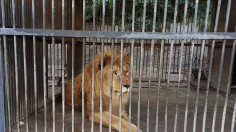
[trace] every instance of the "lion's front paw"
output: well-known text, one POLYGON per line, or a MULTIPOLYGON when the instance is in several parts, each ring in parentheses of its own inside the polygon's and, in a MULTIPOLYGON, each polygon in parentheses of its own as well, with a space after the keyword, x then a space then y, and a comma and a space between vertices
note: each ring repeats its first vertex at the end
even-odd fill
MULTIPOLYGON (((130 131, 133 132, 137 132, 138 129, 136 125, 132 124, 131 124, 130 128, 131 126, 130 131)), ((143 131, 139 129, 139 132, 141 132, 143 131)))

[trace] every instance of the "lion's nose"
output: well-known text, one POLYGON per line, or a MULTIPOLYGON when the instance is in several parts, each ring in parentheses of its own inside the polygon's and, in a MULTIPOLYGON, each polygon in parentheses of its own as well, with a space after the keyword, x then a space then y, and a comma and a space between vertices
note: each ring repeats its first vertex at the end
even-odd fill
POLYGON ((131 85, 122 85, 128 89, 130 86, 131 85))

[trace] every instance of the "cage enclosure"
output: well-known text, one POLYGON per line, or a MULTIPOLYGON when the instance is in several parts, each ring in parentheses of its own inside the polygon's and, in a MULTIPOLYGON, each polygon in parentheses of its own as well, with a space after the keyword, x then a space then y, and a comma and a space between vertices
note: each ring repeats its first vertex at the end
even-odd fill
POLYGON ((213 131, 235 131, 236 98, 236 61, 235 57, 236 35, 236 0, 230 0, 117 0, 1 0, 0 7, 1 12, 0 23, 0 101, 0 131, 109 131, 173 131, 213 131))

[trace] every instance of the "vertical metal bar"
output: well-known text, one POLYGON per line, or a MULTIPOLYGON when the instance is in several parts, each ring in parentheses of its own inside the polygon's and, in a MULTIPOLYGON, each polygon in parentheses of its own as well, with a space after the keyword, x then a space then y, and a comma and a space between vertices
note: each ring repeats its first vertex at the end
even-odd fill
MULTIPOLYGON (((43 83, 44 95, 44 132, 48 131, 47 130, 47 80, 46 78, 48 65, 47 67, 46 63, 46 54, 49 54, 45 52, 49 50, 45 50, 48 49, 48 45, 46 45, 46 39, 44 35, 43 40, 43 81, 44 85, 43 83)), ((46 10, 45 6, 46 4, 46 0, 43 0, 43 29, 45 29, 46 23, 46 10)))
MULTIPOLYGON (((203 119, 203 123, 202 132, 205 132, 206 122, 207 111, 208 103, 208 97, 209 93, 210 81, 211 77, 212 65, 214 52, 215 44, 215 40, 213 40, 211 48, 210 60, 209 62, 208 77, 207 82, 205 102, 204 110, 203 119)), ((210 5, 210 0, 208 0, 207 3, 206 18, 207 16, 208 18, 210 5)), ((214 32, 218 31, 217 30, 218 24, 218 19, 215 20, 214 32)), ((218 6, 217 11, 217 15, 216 13, 217 18, 219 17, 219 13, 220 9, 218 6)), ((207 18, 205 20, 205 27, 206 27, 207 23, 207 18)), ((206 32, 206 28, 204 30, 204 32, 206 32)))
MULTIPOLYGON (((149 132, 149 118, 150 114, 149 116, 150 108, 150 100, 151 84, 151 79, 150 79, 152 76, 152 72, 150 71, 154 68, 153 63, 154 59, 155 60, 155 55, 153 58, 154 52, 154 47, 155 43, 153 38, 151 41, 151 49, 150 62, 149 66, 148 79, 149 77, 148 84, 148 94, 147 109, 147 132, 149 132)), ((152 32, 155 32, 156 24, 157 8, 157 0, 153 1, 155 2, 153 6, 153 10, 154 8, 153 13, 154 11, 153 18, 153 23, 152 32)), ((155 66, 155 61, 154 63, 155 66)), ((153 71, 154 73, 154 70, 153 71)))
POLYGON ((235 100, 233 113, 231 127, 231 132, 234 132, 235 123, 236 113, 236 100, 235 100))
POLYGON ((51 55, 52 63, 51 61, 52 67, 52 106, 53 120, 53 132, 55 132, 55 39, 53 36, 52 41, 52 50, 51 55))
MULTIPOLYGON (((34 35, 33 38, 33 61, 34 65, 33 63, 34 67, 34 97, 35 109, 34 107, 35 111, 35 132, 37 132, 38 127, 37 125, 38 120, 37 116, 38 118, 38 113, 37 108, 38 110, 38 105, 37 101, 38 103, 37 90, 37 72, 36 68, 37 70, 36 61, 36 39, 34 35)), ((32 0, 32 28, 35 29, 35 0, 32 0)))
MULTIPOLYGON (((92 119, 91 124, 92 122, 91 128, 91 132, 95 131, 94 130, 94 96, 95 92, 94 94, 95 82, 95 72, 94 74, 95 70, 95 60, 94 62, 95 58, 95 38, 93 38, 93 54, 92 61, 93 59, 92 68, 92 105, 91 103, 92 107, 91 111, 92 113, 92 119)), ((96 2, 97 1, 93 0, 93 6, 92 4, 93 8, 93 31, 95 31, 96 27, 95 28, 96 24, 95 26, 96 20, 96 2)))
MULTIPOLYGON (((121 68, 120 73, 120 88, 119 103, 119 129, 121 132, 121 124, 122 108, 122 104, 121 106, 122 102, 122 88, 123 84, 122 86, 123 70, 123 52, 124 48, 123 50, 124 41, 125 40, 121 39, 121 47, 120 58, 121 56, 120 63, 120 70, 121 68)), ((123 0, 122 3, 122 21, 121 28, 121 32, 124 32, 124 24, 125 8, 125 2, 127 1, 123 0)))
MULTIPOLYGON (((199 68, 198 76, 197 89, 195 104, 194 118, 193 131, 196 131, 197 113, 199 112, 197 112, 198 110, 198 104, 199 92, 200 84, 201 74, 203 59, 204 54, 205 42, 207 40, 203 40, 202 43, 202 45, 200 55, 200 64, 198 68, 199 68)), ((206 11, 206 14, 204 28, 204 32, 206 32, 207 28, 208 17, 209 13, 209 4, 210 4, 208 0, 208 5, 207 5, 208 7, 206 11)))
MULTIPOLYGON (((142 87, 141 85, 143 72, 142 74, 143 67, 143 63, 144 51, 144 41, 142 38, 141 43, 141 54, 140 52, 141 56, 140 62, 139 77, 139 84, 138 99, 138 107, 137 122, 137 127, 139 131, 140 129, 140 113, 141 97, 141 91, 142 87)), ((142 21, 143 19, 142 28, 142 32, 145 32, 145 24, 146 18, 145 20, 146 16, 146 6, 147 0, 144 0, 143 3, 143 16, 142 21)))
MULTIPOLYGON (((114 61, 114 52, 112 52, 111 59, 111 65, 110 80, 110 96, 109 109, 109 113, 110 117, 109 122, 109 132, 111 132, 111 128, 112 118, 111 119, 112 113, 112 98, 111 94, 112 96, 112 92, 113 82, 112 84, 113 76, 113 66, 112 68, 114 61)), ((112 30, 114 33, 115 27, 115 19, 116 5, 116 1, 114 0, 112 4, 113 4, 112 7, 113 5, 112 16, 112 30)), ((114 51, 114 39, 112 39, 112 49, 110 50, 114 51)))
MULTIPOLYGON (((212 132, 216 131, 215 130, 215 124, 217 111, 218 103, 219 94, 221 82, 223 67, 224 57, 225 50, 226 40, 224 40, 223 43, 221 56, 220 65, 219 74, 217 86, 217 91, 216 100, 215 104, 213 117, 212 128, 212 132)), ((231 0, 229 0, 227 6, 226 18, 225 23, 224 32, 227 32, 229 19, 230 10, 231 4, 231 0)), ((221 130, 222 132, 224 128, 221 128, 221 130)))
MULTIPOLYGON (((5 126, 5 119, 4 104, 4 100, 5 102, 4 97, 4 86, 3 77, 4 77, 2 73, 3 73, 2 68, 3 70, 3 63, 2 56, 3 52, 2 54, 3 49, 1 48, 0 50, 0 129, 4 132, 6 131, 5 126)), ((0 36, 0 47, 3 47, 2 46, 2 40, 0 36)))
MULTIPOLYGON (((85 109, 85 102, 84 97, 85 99, 84 92, 84 85, 85 79, 84 81, 85 75, 85 71, 84 71, 86 59, 85 55, 86 57, 85 51, 86 53, 86 46, 85 41, 86 43, 86 38, 83 38, 83 55, 82 62, 83 60, 82 65, 82 132, 84 132, 84 125, 85 109)), ((85 27, 86 22, 85 19, 86 21, 85 17, 86 11, 86 7, 85 9, 86 5, 86 0, 83 0, 83 31, 85 31, 86 25, 85 27)), ((90 46, 89 49, 90 51, 90 46)))
MULTIPOLYGON (((131 42, 131 57, 130 70, 131 68, 130 73, 130 89, 129 100, 130 98, 129 105, 129 120, 128 118, 129 124, 129 128, 128 132, 130 132, 131 123, 131 119, 132 103, 132 97, 133 81, 133 68, 134 52, 134 39, 132 39, 131 42)), ((135 15, 135 8, 136 0, 133 0, 132 7, 132 32, 134 32, 135 15)), ((137 64, 137 61, 136 62, 137 64)), ((137 72, 136 73, 137 75, 137 72)))
MULTIPOLYGON (((29 130, 29 126, 28 115, 28 92, 27 77, 27 68, 26 53, 26 38, 27 37, 23 36, 23 57, 24 63, 23 61, 24 65, 24 84, 25 88, 24 86, 25 100, 25 115, 26 119, 25 117, 26 125, 26 132, 30 131, 29 130)), ((25 0, 22 0, 22 27, 24 30, 25 26, 25 0)))
MULTIPOLYGON (((169 86, 170 80, 170 74, 171 64, 173 52, 173 45, 175 40, 171 40, 170 54, 169 57, 168 61, 169 61, 168 65, 168 69, 167 74, 168 72, 167 76, 167 80, 166 95, 166 100, 165 104, 166 102, 165 106, 166 104, 165 111, 165 132, 167 132, 168 124, 167 119, 168 121, 168 110, 169 94, 169 90, 170 84, 169 86)), ((173 24, 173 32, 176 32, 176 21, 178 10, 178 0, 176 0, 175 3, 175 10, 173 24)))
MULTIPOLYGON (((103 67, 104 62, 103 64, 104 60, 104 39, 100 40, 102 41, 101 50, 102 55, 101 64, 101 77, 100 75, 101 82, 100 97, 100 132, 102 132, 102 119, 103 119, 102 114, 103 108, 102 110, 103 102, 103 97, 102 99, 103 95, 103 83, 102 85, 103 81, 103 69, 104 65, 103 67)), ((105 0, 103 0, 102 3, 102 24, 101 31, 105 31, 105 0)))
MULTIPOLYGON (((52 46, 51 57, 52 63, 51 61, 52 67, 52 105, 53 121, 53 132, 55 132, 55 37, 52 37, 52 46)), ((55 4, 54 0, 52 0, 52 4, 51 2, 52 6, 51 8, 52 16, 51 20, 52 22, 52 30, 54 30, 55 20, 55 14, 54 10, 55 10, 54 8, 55 4)))
MULTIPOLYGON (((16 36, 14 36, 14 58, 15 62, 14 60, 15 64, 15 78, 16 94, 15 92, 16 100, 16 118, 17 128, 18 130, 16 131, 20 132, 20 123, 19 108, 19 89, 18 74, 18 63, 17 48, 17 43, 16 36)), ((13 28, 16 28, 15 11, 16 7, 15 6, 15 0, 12 0, 12 14, 13 24, 13 28)))
MULTIPOLYGON (((109 122, 109 132, 111 132, 111 128, 112 118, 111 119, 112 111, 112 95, 111 97, 112 93, 113 87, 112 89, 113 85, 112 81, 113 79, 113 67, 111 66, 110 79, 110 98, 109 102, 110 100, 109 105, 109 113, 110 117, 109 122)), ((111 64, 112 66, 114 62, 114 52, 112 52, 111 57, 111 64)), ((114 41, 112 38, 112 46, 111 50, 114 51, 114 41)))
MULTIPOLYGON (((164 47, 164 42, 166 41, 162 40, 161 42, 161 46, 160 59, 159 67, 158 76, 158 90, 157 103, 156 110, 157 108, 156 113, 156 120, 155 131, 158 132, 158 128, 159 120, 158 122, 159 118, 158 119, 159 111, 159 104, 160 90, 161 78, 161 74, 163 62, 163 57, 164 57, 163 53, 164 47)), ((166 25, 167 11, 168 0, 165 0, 165 7, 164 12, 163 25, 162 32, 164 33, 166 29, 166 25)), ((165 125, 165 127, 165 132, 167 129, 165 125)), ((163 71, 162 74, 163 76, 163 71)))
MULTIPOLYGON (((10 89, 9 85, 9 81, 7 80, 9 80, 8 65, 9 67, 8 62, 8 55, 7 50, 8 52, 6 41, 6 37, 7 36, 3 35, 4 53, 5 74, 6 78, 5 76, 6 80, 5 78, 5 89, 7 93, 7 108, 8 116, 7 114, 8 118, 8 130, 11 131, 12 131, 11 124, 12 120, 11 122, 11 117, 10 102, 10 98, 9 87, 10 89)), ((5 28, 5 8, 4 3, 5 5, 5 0, 3 0, 1 1, 2 17, 2 27, 5 28)))
MULTIPOLYGON (((178 79, 176 94, 176 108, 175 119, 174 130, 175 132, 177 131, 177 127, 178 113, 179 97, 179 92, 180 82, 180 78, 182 67, 183 51, 184 45, 184 41, 186 40, 182 40, 181 42, 180 53, 180 59, 178 63, 179 63, 178 79)), ((186 33, 187 31, 186 21, 187 15, 188 0, 185 0, 184 16, 183 23, 183 32, 186 33)), ((185 73, 185 68, 184 71, 185 73)), ((186 51, 185 52, 186 54, 186 51)), ((186 58, 185 59, 186 61, 186 58)))
MULTIPOLYGON (((235 50, 236 40, 234 40, 232 51, 231 56, 231 60, 229 73, 227 87, 225 100, 223 112, 222 117, 224 118, 222 119, 221 132, 223 132, 224 131, 225 119, 227 107, 228 102, 228 98, 229 94, 230 86, 232 78, 232 71, 233 63, 235 55, 235 50)), ((227 25, 225 25, 225 32, 227 32, 228 24, 229 14, 231 5, 231 1, 232 0, 228 1, 227 14, 227 23, 226 23, 227 25)), ((231 131, 233 130, 232 128, 231 131)))
POLYGON ((57 49, 57 45, 59 44, 55 43, 54 51, 55 63, 55 80, 57 76, 57 56, 58 58, 57 49))
MULTIPOLYGON (((221 132, 224 132, 224 129, 225 119, 228 101, 229 91, 231 83, 233 70, 234 61, 235 55, 235 51, 236 41, 234 40, 233 46, 232 50, 230 63, 230 67, 228 75, 228 80, 226 94, 224 106, 222 117, 223 118, 222 121, 221 128, 221 132)), ((235 117, 234 120, 235 122, 235 117)), ((231 131, 233 130, 232 128, 231 131)), ((235 110, 234 111, 235 113, 235 110)))
POLYGON ((203 60, 204 52, 205 45, 205 41, 204 39, 202 45, 201 49, 200 62, 198 74, 197 89, 195 103, 194 118, 193 131, 195 132, 196 130, 197 115, 198 113, 198 104, 200 87, 201 73, 203 60))
POLYGON ((94 73, 95 71, 94 67, 95 63, 94 61, 95 57, 94 58, 95 54, 95 42, 94 41, 95 41, 93 37, 93 55, 92 60, 93 60, 92 67, 92 105, 91 103, 92 107, 91 111, 92 113, 92 117, 91 124, 92 122, 91 128, 91 132, 95 131, 94 130, 94 88, 95 86, 94 85, 95 81, 95 77, 94 73))
POLYGON ((192 70, 192 64, 193 60, 192 62, 193 54, 193 52, 194 44, 195 43, 191 42, 191 45, 189 53, 190 54, 189 67, 188 77, 187 81, 188 79, 187 84, 187 89, 186 100, 185 113, 184 128, 184 132, 187 132, 187 125, 188 115, 188 111, 189 97, 190 87, 191 75, 190 77, 192 70))
MULTIPOLYGON (((75 44, 74 40, 75 41, 73 37, 72 40, 72 67, 71 65, 72 73, 72 132, 74 132, 74 87, 75 89, 74 83, 75 79, 74 78, 74 69, 75 65, 74 67, 75 51, 75 44)), ((72 30, 75 30, 75 0, 72 0, 72 30)))
MULTIPOLYGON (((62 57, 61 55, 62 59, 62 132, 65 132, 65 69, 64 71, 65 67, 65 49, 66 51, 65 46, 65 39, 66 38, 62 37, 62 55, 61 53, 62 57)), ((66 29, 65 28, 65 25, 64 27, 65 23, 65 0, 62 0, 62 30, 66 29)))
MULTIPOLYGON (((184 132, 186 132, 187 127, 188 111, 189 97, 190 85, 191 77, 192 67, 193 55, 195 42, 193 39, 191 43, 190 54, 190 58, 189 67, 188 80, 187 87, 188 91, 187 89, 186 102, 186 106, 185 115, 184 128, 184 132)), ((197 0, 195 2, 195 3, 194 19, 193 32, 196 32, 197 19, 198 5, 199 1, 197 0)), ((195 126, 193 126, 193 131, 195 131, 195 126)), ((196 112, 196 106, 195 108, 195 114, 196 112)))

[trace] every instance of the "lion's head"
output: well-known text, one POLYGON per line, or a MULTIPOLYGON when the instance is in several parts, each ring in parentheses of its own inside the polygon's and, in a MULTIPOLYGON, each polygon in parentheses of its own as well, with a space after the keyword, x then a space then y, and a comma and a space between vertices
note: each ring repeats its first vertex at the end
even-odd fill
MULTIPOLYGON (((100 78, 102 70, 103 76, 102 87, 105 95, 110 96, 110 90, 111 84, 110 82, 112 81, 112 94, 115 95, 120 95, 121 93, 124 94, 129 92, 130 82, 130 57, 128 53, 124 52, 123 53, 123 62, 122 60, 120 51, 117 50, 111 51, 111 49, 105 49, 104 51, 103 64, 103 68, 101 71, 101 57, 102 57, 101 53, 98 55, 96 60, 99 60, 98 65, 99 72, 96 73, 97 80, 101 80, 100 78), (112 51, 114 55, 113 58, 113 66, 111 62, 111 60, 112 62, 112 51), (121 60, 123 63, 122 64, 122 74, 120 64, 121 60), (113 77, 113 79, 111 81, 111 74, 113 77), (122 86, 120 85, 121 83, 122 85, 122 86), (122 77, 122 82, 121 80, 122 77)), ((101 85, 101 82, 99 81, 100 83, 101 85)))

